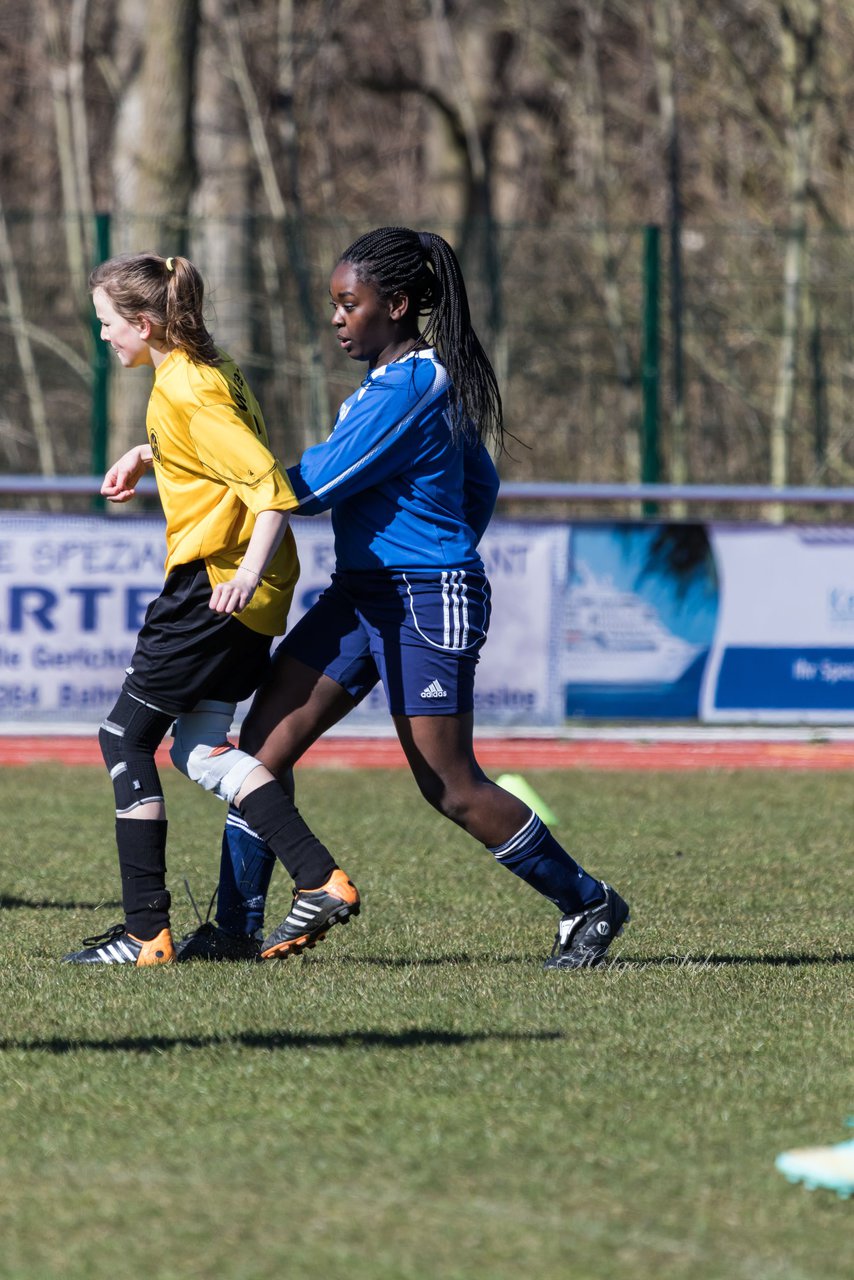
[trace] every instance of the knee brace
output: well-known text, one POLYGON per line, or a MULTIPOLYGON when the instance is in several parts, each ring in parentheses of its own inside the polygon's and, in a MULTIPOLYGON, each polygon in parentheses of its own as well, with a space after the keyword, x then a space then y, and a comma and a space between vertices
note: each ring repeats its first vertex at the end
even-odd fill
POLYGON ((123 816, 140 805, 151 802, 163 802, 162 788, 154 759, 155 753, 174 719, 172 715, 122 691, 114 707, 99 729, 99 745, 114 788, 117 816, 123 816))
POLYGON ((174 740, 170 753, 174 765, 189 778, 231 804, 249 774, 260 765, 260 761, 231 744, 227 737, 235 710, 235 704, 203 700, 190 712, 181 714, 175 723, 174 740))

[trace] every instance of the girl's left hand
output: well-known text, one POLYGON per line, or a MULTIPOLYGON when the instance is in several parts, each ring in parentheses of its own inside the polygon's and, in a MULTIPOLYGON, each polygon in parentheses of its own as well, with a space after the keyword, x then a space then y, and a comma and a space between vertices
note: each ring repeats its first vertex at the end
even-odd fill
POLYGON ((213 589, 209 605, 210 609, 216 612, 226 614, 238 613, 245 609, 252 597, 258 585, 258 578, 249 571, 239 568, 231 580, 217 584, 213 589))

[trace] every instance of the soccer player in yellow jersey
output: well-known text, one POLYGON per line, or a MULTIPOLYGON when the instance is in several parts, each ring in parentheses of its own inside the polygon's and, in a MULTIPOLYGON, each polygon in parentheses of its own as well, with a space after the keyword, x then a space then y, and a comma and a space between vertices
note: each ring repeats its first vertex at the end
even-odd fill
POLYGON ((174 723, 173 763, 193 780, 237 807, 245 820, 277 853, 312 909, 335 924, 359 913, 359 893, 301 819, 288 792, 258 760, 230 744, 227 737, 237 702, 251 695, 267 672, 272 636, 283 634, 299 567, 288 515, 298 504, 286 475, 272 455, 261 409, 233 359, 216 347, 203 318, 204 285, 198 271, 188 259, 149 253, 116 257, 94 269, 89 284, 102 335, 125 368, 152 368, 154 380, 146 418, 148 442, 130 449, 108 470, 101 492, 113 503, 131 500, 140 477, 153 466, 166 521, 166 579, 160 595, 149 608, 118 701, 100 727, 99 741, 116 797, 116 832, 125 919, 101 936, 84 940, 83 949, 64 957, 70 963, 154 965, 174 959, 166 881, 166 811, 154 753, 174 723))

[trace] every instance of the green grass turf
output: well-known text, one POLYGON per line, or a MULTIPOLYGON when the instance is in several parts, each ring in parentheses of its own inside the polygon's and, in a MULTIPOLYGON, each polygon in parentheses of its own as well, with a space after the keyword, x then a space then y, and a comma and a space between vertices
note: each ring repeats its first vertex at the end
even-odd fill
MULTIPOLYGON (((189 965, 145 971, 62 967, 57 957, 120 917, 109 784, 98 769, 37 768, 0 770, 6 834, 1 874, 0 1276, 31 1278, 327 1276, 335 1280, 481 1280, 556 1275, 594 1280, 832 1280, 850 1275, 853 1202, 789 1185, 772 1167, 780 1149, 845 1138, 844 1119, 854 1108, 852 1068, 851 780, 842 774, 698 773, 681 776, 539 772, 527 776, 561 818, 557 832, 594 872, 610 878, 632 902, 633 922, 614 947, 614 962, 593 973, 545 973, 540 966, 554 936, 555 912, 423 803, 405 773, 304 771, 298 778, 301 807, 362 889, 364 913, 302 959, 263 965, 189 965)), ((181 886, 186 875, 200 900, 213 889, 223 807, 174 774, 166 775, 175 933, 194 923, 181 886)), ((290 901, 286 877, 277 873, 267 921, 276 924, 290 901)))

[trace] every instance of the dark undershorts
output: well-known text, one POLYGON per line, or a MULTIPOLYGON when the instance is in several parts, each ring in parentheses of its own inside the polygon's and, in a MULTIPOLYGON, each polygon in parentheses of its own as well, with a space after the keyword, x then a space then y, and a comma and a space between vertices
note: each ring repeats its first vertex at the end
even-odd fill
POLYGON ((255 632, 231 615, 220 614, 208 608, 212 589, 203 561, 197 560, 178 567, 169 573, 161 593, 148 607, 124 686, 127 692, 165 712, 177 715, 193 709, 202 699, 236 703, 250 697, 269 672, 272 637, 255 632))

